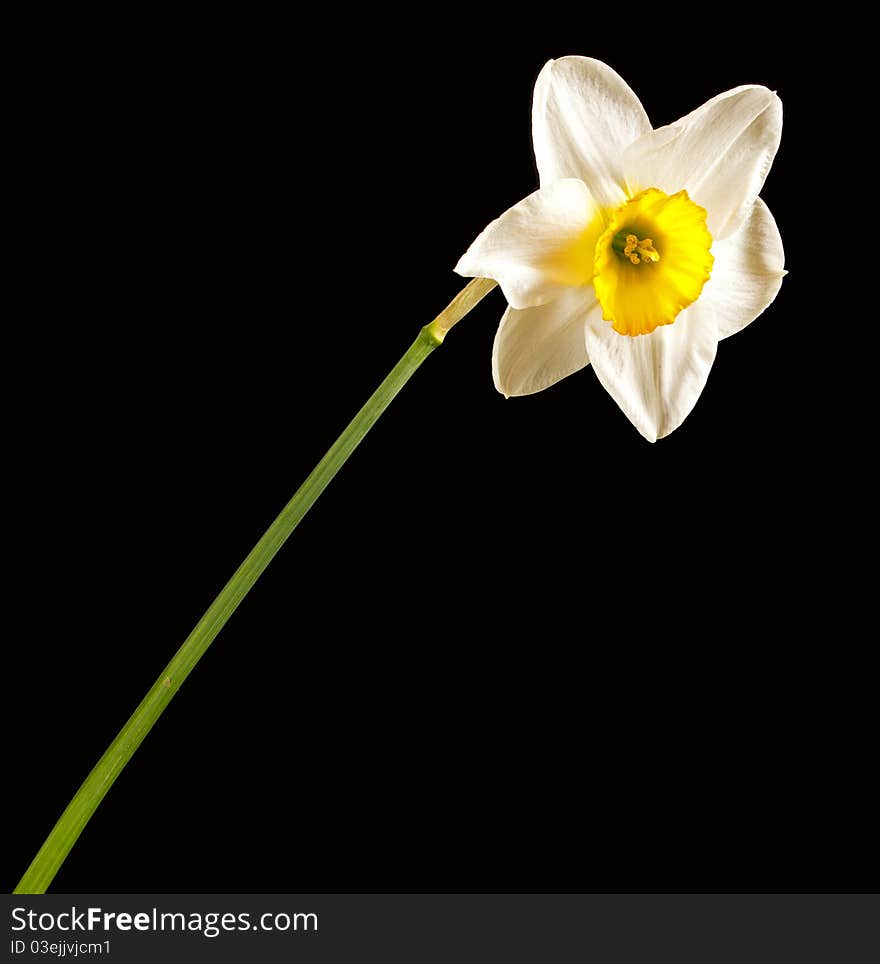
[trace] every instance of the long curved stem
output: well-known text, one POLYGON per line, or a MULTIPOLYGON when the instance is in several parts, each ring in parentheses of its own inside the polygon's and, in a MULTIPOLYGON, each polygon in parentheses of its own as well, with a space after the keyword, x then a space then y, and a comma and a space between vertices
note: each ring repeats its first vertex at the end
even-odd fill
POLYGON ((420 365, 442 341, 447 331, 476 305, 496 284, 488 279, 473 279, 433 322, 422 329, 413 344, 338 438, 255 546, 213 602, 85 780, 57 822, 13 893, 35 894, 45 892, 85 826, 114 782, 203 654, 295 528, 385 409, 420 365))

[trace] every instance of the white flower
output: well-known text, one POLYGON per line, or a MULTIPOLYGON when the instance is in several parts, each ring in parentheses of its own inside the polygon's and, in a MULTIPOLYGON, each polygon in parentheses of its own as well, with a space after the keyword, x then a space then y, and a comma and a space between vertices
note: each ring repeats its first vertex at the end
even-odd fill
POLYGON ((762 86, 745 86, 723 93, 673 124, 654 131, 636 95, 610 67, 591 58, 567 57, 547 63, 536 81, 531 125, 541 188, 508 210, 478 236, 455 268, 460 275, 496 279, 509 302, 494 341, 493 370, 496 387, 506 396, 536 393, 591 363, 600 381, 642 435, 653 442, 678 428, 697 401, 714 359, 718 341, 744 328, 774 300, 785 272, 782 243, 772 214, 758 196, 780 142, 782 114, 780 98, 762 86))

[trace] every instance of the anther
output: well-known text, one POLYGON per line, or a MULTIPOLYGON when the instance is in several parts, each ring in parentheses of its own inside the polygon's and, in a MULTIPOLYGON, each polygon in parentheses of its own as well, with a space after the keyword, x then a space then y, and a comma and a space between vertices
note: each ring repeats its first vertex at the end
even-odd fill
POLYGON ((621 231, 612 239, 612 246, 614 250, 628 259, 634 266, 644 262, 656 262, 660 260, 660 255, 653 246, 653 241, 650 237, 641 241, 636 234, 629 231, 621 231))

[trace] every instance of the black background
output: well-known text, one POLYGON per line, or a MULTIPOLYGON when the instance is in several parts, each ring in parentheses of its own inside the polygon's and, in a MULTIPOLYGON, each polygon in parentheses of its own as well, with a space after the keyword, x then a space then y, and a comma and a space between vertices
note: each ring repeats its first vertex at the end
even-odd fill
POLYGON ((588 369, 534 397, 504 401, 491 384, 490 349, 504 299, 495 291, 424 365, 321 499, 225 629, 116 784, 55 880, 56 891, 163 892, 618 888, 747 882, 754 872, 806 888, 857 846, 862 808, 863 640, 850 626, 839 539, 848 475, 836 398, 815 334, 828 323, 813 228, 820 139, 816 58, 833 42, 816 26, 794 38, 770 23, 692 20, 682 11, 662 24, 623 6, 603 21, 585 8, 551 11, 354 16, 341 10, 307 21, 235 18, 51 25, 52 44, 62 49, 68 28, 85 37, 58 64, 34 40, 34 184, 21 192, 35 216, 21 251, 35 278, 7 366, 25 379, 9 413, 16 495, 7 513, 26 533, 15 542, 10 614, 25 616, 6 651, 8 841, 4 845, 4 886, 12 887, 78 784, 246 552, 410 341, 462 286, 451 267, 483 225, 537 186, 528 125, 532 85, 546 59, 576 52, 607 60, 635 88, 656 127, 741 82, 778 89, 786 111, 782 146, 763 193, 781 228, 790 274, 766 315, 721 346, 705 392, 682 428, 653 446, 640 437, 588 369))

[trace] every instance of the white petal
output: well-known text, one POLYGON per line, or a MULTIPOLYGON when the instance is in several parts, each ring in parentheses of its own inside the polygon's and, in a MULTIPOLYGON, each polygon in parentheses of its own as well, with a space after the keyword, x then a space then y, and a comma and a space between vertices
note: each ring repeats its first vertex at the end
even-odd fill
POLYGON ((717 322, 719 339, 728 337, 746 326, 765 310, 776 297, 785 274, 782 241, 774 219, 766 204, 759 198, 754 205, 746 222, 734 235, 713 245, 714 264, 710 280, 704 288, 700 297, 713 307, 717 322))
POLYGON ((523 310, 508 308, 496 333, 493 350, 493 374, 496 387, 507 397, 531 394, 542 390, 589 364, 589 358, 585 347, 584 332, 587 317, 597 304, 593 287, 589 285, 577 288, 569 288, 556 300, 548 304, 523 310))
POLYGON ((694 406, 704 386, 715 357, 717 345, 717 329, 712 311, 701 299, 678 315, 673 324, 660 327, 650 334, 633 337, 618 334, 601 316, 601 310, 592 313, 586 329, 586 348, 599 380, 640 433, 651 442, 666 436, 681 424, 694 406))
POLYGON ((709 229, 715 239, 723 239, 737 230, 746 218, 761 189, 780 142, 782 122, 781 100, 772 92, 761 86, 743 86, 719 95, 673 124, 647 134, 628 147, 622 160, 628 184, 632 192, 654 186, 670 194, 686 188, 692 200, 707 209, 709 229))
POLYGON ((559 178, 578 178, 584 181, 598 202, 607 207, 617 207, 625 198, 621 157, 625 148, 637 138, 651 130, 650 122, 637 96, 617 73, 601 61, 575 56, 548 61, 537 79, 533 98, 532 125, 534 149, 541 184, 545 185, 559 178))
MULTIPOLYGON (((595 221, 597 208, 586 186, 580 180, 569 179, 556 182, 526 197, 488 225, 458 262, 454 270, 463 276, 492 278, 498 282, 511 306, 522 309, 545 303, 559 296, 571 279, 562 268, 566 267, 573 248, 577 248, 586 230, 595 221)), ((589 280, 592 273, 592 249, 579 259, 583 264, 583 276, 579 281, 589 280)))

